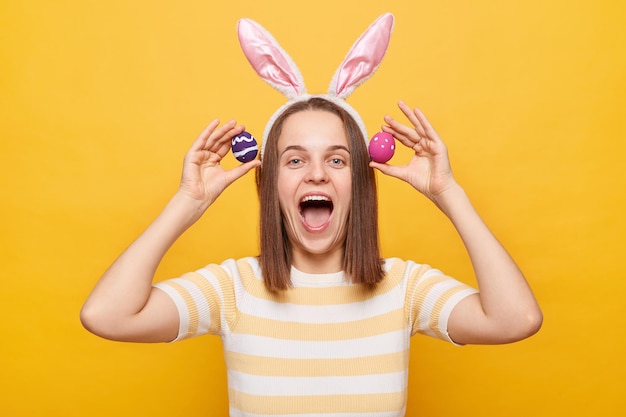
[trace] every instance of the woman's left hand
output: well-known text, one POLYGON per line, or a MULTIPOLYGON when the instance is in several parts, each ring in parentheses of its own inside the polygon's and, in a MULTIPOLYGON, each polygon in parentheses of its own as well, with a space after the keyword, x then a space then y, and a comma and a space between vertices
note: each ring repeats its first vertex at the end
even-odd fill
POLYGON ((438 196, 445 192, 455 182, 450 165, 446 146, 422 112, 418 108, 412 109, 401 100, 398 106, 414 127, 409 127, 388 116, 384 118, 386 125, 382 126, 383 131, 391 134, 401 143, 414 151, 414 155, 408 164, 400 166, 370 162, 370 166, 375 168, 387 175, 395 177, 407 182, 420 192, 432 200, 436 200, 438 196))

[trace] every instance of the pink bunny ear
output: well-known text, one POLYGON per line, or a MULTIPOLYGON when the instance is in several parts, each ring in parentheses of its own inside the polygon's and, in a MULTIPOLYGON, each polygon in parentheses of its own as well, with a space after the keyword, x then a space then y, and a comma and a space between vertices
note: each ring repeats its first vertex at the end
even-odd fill
POLYGON ((291 57, 285 52, 272 35, 259 24, 249 19, 240 19, 237 29, 240 43, 243 51, 248 60, 260 77, 288 98, 292 99, 297 96, 306 93, 303 77, 291 57))
POLYGON ((361 84, 371 77, 378 68, 385 54, 389 44, 394 22, 393 14, 387 13, 379 17, 361 36, 354 44, 344 60, 337 70, 331 82, 329 89, 329 94, 345 99, 361 84))

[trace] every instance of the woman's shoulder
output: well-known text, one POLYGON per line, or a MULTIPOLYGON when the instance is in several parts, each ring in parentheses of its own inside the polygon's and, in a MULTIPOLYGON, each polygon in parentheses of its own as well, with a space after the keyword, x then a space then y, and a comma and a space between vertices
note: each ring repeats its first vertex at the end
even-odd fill
POLYGON ((219 264, 210 265, 204 268, 218 268, 222 270, 232 278, 238 278, 260 280, 262 279, 261 269, 258 257, 251 257, 234 258, 230 258, 223 261, 219 264))

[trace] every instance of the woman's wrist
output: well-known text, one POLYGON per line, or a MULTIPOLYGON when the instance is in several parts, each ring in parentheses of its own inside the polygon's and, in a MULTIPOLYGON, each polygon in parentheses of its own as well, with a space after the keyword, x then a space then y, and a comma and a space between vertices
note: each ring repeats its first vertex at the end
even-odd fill
POLYGON ((207 202, 195 199, 187 194, 179 190, 171 199, 163 211, 161 216, 165 217, 174 224, 178 224, 182 226, 186 229, 192 225, 202 217, 209 205, 207 202))
POLYGON ((454 180, 452 180, 450 184, 443 191, 432 198, 433 203, 443 212, 449 217, 453 209, 458 207, 460 202, 468 200, 468 198, 464 190, 459 183, 454 180))

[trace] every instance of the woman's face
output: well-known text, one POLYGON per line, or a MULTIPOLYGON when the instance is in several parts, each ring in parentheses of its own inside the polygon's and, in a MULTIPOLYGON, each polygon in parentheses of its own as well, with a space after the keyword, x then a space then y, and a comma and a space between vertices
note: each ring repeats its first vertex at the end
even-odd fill
POLYGON ((315 265, 328 267, 329 261, 337 271, 342 269, 343 251, 346 235, 346 228, 351 202, 351 157, 345 130, 340 118, 332 113, 320 110, 307 110, 290 115, 284 122, 277 144, 279 157, 278 178, 277 182, 280 206, 288 236, 293 250, 292 259, 295 267, 306 272, 321 272, 313 270, 315 265))

